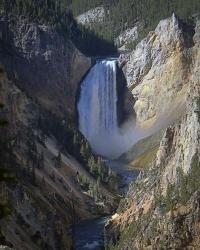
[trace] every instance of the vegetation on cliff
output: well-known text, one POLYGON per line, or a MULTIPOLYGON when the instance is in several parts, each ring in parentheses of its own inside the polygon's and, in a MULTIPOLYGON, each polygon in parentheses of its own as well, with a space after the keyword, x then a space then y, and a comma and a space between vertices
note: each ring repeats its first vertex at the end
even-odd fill
MULTIPOLYGON (((115 194, 112 182, 113 174, 105 165, 101 159, 94 155, 82 135, 78 132, 72 117, 74 114, 75 98, 71 98, 77 90, 77 86, 80 79, 90 66, 90 60, 75 48, 81 47, 89 54, 96 54, 101 53, 99 49, 103 43, 94 35, 91 41, 95 52, 86 48, 86 40, 91 38, 87 31, 79 40, 75 34, 80 28, 76 23, 65 5, 61 7, 61 1, 10 1, 1 1, 0 26, 0 59, 0 98, 6 108, 2 110, 2 115, 6 114, 9 118, 8 132, 12 140, 8 146, 0 143, 0 150, 5 151, 11 161, 11 172, 16 178, 16 183, 8 187, 9 199, 13 209, 11 215, 1 220, 0 225, 2 236, 0 234, 0 243, 3 243, 4 238, 14 246, 18 246, 22 249, 72 249, 72 233, 69 226, 81 219, 91 218, 111 211, 114 204, 115 194), (88 186, 85 190, 82 179, 86 180, 88 186), (76 37, 78 46, 72 45, 76 37), (58 101, 52 101, 52 97, 58 97, 58 101), (66 100, 65 106, 61 103, 62 99, 66 100), (38 52, 36 50, 34 44, 37 44, 38 52), (55 111, 59 106, 60 112, 55 111), (73 73, 77 75, 73 80, 73 73), (59 91, 63 94, 59 98, 59 91), (52 102, 52 107, 47 106, 52 102), (49 94, 52 89, 53 95, 49 94), (51 79, 55 76, 55 81, 51 79), (108 174, 110 178, 105 178, 108 174)), ((0 175, 6 178, 8 166, 1 153, 1 167, 5 167, 6 171, 0 169, 0 175)), ((3 216, 8 210, 8 203, 1 199, 0 210, 3 216)), ((0 140, 5 134, 2 127, 0 140)), ((2 119, 0 122, 3 126, 7 121, 2 119)), ((6 193, 2 193, 3 198, 7 198, 7 188, 6 193)), ((107 53, 103 46, 102 51, 107 53)))
MULTIPOLYGON (((91 148, 86 140, 82 135, 70 122, 66 123, 62 123, 62 120, 56 116, 50 113, 45 112, 45 114, 39 117, 38 122, 38 129, 41 129, 42 132, 38 139, 43 143, 45 143, 45 138, 52 134, 53 134, 60 143, 60 148, 61 152, 67 150, 67 152, 80 162, 91 175, 97 180, 96 184, 92 183, 87 176, 80 174, 82 173, 77 172, 77 181, 83 189, 85 191, 89 191, 96 200, 98 196, 102 200, 100 185, 102 183, 107 186, 111 190, 115 191, 118 189, 119 179, 118 175, 106 166, 102 158, 98 156, 93 153, 91 148)), ((60 151, 57 157, 55 167, 62 165, 57 163, 61 161, 60 151)))
MULTIPOLYGON (((10 169, 10 162, 9 158, 10 154, 9 145, 10 141, 8 140, 8 136, 5 128, 8 124, 8 122, 2 114, 2 110, 4 106, 1 102, 0 105, 0 130, 1 134, 0 139, 0 186, 0 220, 10 214, 11 210, 11 207, 10 202, 8 197, 7 186, 9 182, 14 181, 14 177, 12 176, 8 170, 8 165, 10 169)), ((2 235, 1 228, 0 229, 0 243, 6 243, 5 237, 2 235)))
POLYGON ((81 219, 89 218, 111 211, 115 194, 110 186, 111 180, 102 179, 109 170, 102 171, 104 164, 99 158, 93 155, 86 142, 83 138, 76 130, 71 121, 64 122, 59 114, 55 115, 48 111, 34 99, 27 96, 25 91, 21 91, 10 78, 8 82, 6 72, 1 65, 0 72, 3 71, 0 78, 0 99, 5 104, 5 108, 1 109, 0 117, 3 117, 0 121, 1 125, 6 125, 7 123, 4 117, 8 117, 9 125, 0 128, 1 133, 0 140, 0 153, 1 167, 4 167, 5 171, 0 169, 0 186, 2 191, 0 198, 0 216, 2 217, 9 212, 7 198, 8 197, 12 207, 12 213, 7 217, 0 220, 0 244, 10 245, 24 249, 45 249, 49 248, 58 249, 70 249, 72 246, 72 233, 69 226, 81 219), (12 184, 7 187, 1 180, 8 180, 7 169, 15 176, 16 183, 12 184), (84 189, 81 178, 86 179, 88 184, 88 188, 84 189), (8 134, 11 139, 6 145, 3 140, 8 134))
MULTIPOLYGON (((112 250, 131 249, 137 245, 136 249, 142 249, 144 246, 147 247, 151 245, 152 247, 159 246, 159 249, 170 249, 170 245, 174 249, 182 249, 189 245, 194 246, 193 240, 195 239, 195 235, 191 235, 191 231, 193 230, 197 236, 200 232, 195 228, 199 223, 199 219, 196 217, 199 209, 199 200, 200 189, 199 185, 200 177, 200 163, 198 155, 196 153, 193 157, 191 164, 191 168, 188 174, 184 174, 180 168, 177 169, 177 173, 178 177, 177 182, 173 184, 169 183, 167 189, 166 194, 162 195, 159 191, 159 182, 157 191, 155 195, 154 202, 148 211, 144 212, 145 208, 141 208, 138 212, 138 218, 132 214, 132 220, 120 233, 116 231, 113 238, 113 244, 108 245, 108 249, 112 250), (188 230, 188 223, 191 228, 188 230), (189 220, 193 217, 193 221, 189 220), (180 242, 179 235, 182 240, 180 242), (166 231, 161 233, 161 230, 166 231), (137 241, 133 242, 135 238, 137 241), (155 238, 157 241, 153 242, 155 238)), ((131 198, 126 197, 120 205, 124 204, 122 210, 117 212, 126 212, 127 208, 127 204, 131 204, 131 198)), ((137 184, 132 186, 136 194, 140 188, 137 184)), ((139 205, 141 198, 138 196, 137 200, 139 205)), ((193 249, 199 249, 198 247, 193 249)))
POLYGON ((8 122, 3 115, 2 117, 2 110, 4 107, 4 106, 1 102, 0 104, 0 130, 1 134, 0 139, 0 184, 0 219, 1 219, 8 214, 9 214, 10 210, 9 206, 8 197, 5 197, 6 192, 7 193, 6 189, 6 185, 9 181, 13 180, 13 178, 10 174, 8 170, 8 166, 10 165, 10 154, 10 141, 8 140, 8 136, 6 126, 7 128, 8 122))
POLYGON ((174 12, 181 18, 186 20, 191 19, 192 15, 200 11, 200 2, 197 0, 184 0, 186 1, 176 0, 171 1, 169 0, 152 0, 148 1, 144 0, 95 0, 97 1, 89 0, 76 0, 72 2, 72 9, 76 16, 92 8, 99 6, 104 6, 106 11, 105 20, 102 24, 93 24, 92 27, 97 33, 101 35, 107 39, 113 39, 116 37, 126 29, 134 26, 137 21, 142 22, 144 27, 140 30, 137 42, 144 38, 149 31, 154 29, 157 24, 160 20, 170 16, 174 12))
MULTIPOLYGON (((132 91, 133 95, 137 97, 141 95, 144 100, 149 99, 148 95, 142 96, 143 87, 148 86, 153 89, 152 83, 155 79, 156 87, 153 91, 153 97, 149 104, 150 105, 161 97, 166 102, 158 106, 158 110, 163 107, 170 105, 167 101, 166 92, 169 98, 169 87, 163 96, 160 91, 154 91, 160 86, 164 88, 171 84, 173 90, 178 93, 180 89, 176 91, 174 81, 176 73, 182 84, 188 87, 185 98, 181 93, 181 101, 185 102, 184 112, 180 115, 181 119, 174 120, 165 132, 159 144, 159 149, 156 155, 156 160, 149 165, 149 170, 141 173, 135 183, 131 183, 128 191, 125 197, 120 203, 117 213, 110 221, 106 228, 108 237, 106 242, 111 244, 110 249, 194 249, 200 249, 200 243, 199 238, 200 232, 199 227, 200 195, 199 182, 200 178, 199 125, 199 80, 198 76, 199 72, 199 19, 197 15, 193 26, 188 26, 173 14, 173 18, 168 18, 160 21, 155 33, 151 32, 136 48, 127 61, 126 68, 130 66, 133 74, 129 81, 132 83, 135 76, 139 78, 141 72, 145 72, 144 68, 136 67, 135 57, 143 58, 143 55, 150 53, 147 60, 150 66, 145 74, 142 81, 138 81, 132 91), (184 56, 186 52, 190 59, 181 56, 181 64, 176 63, 174 59, 181 52, 184 56), (166 55, 166 50, 170 51, 170 55, 163 60, 159 53, 163 50, 163 55, 166 55), (185 81, 185 73, 190 66, 193 69, 187 74, 189 81, 185 81), (171 70, 166 69, 165 64, 172 68, 177 67, 174 75, 171 70), (161 76, 159 85, 156 76, 156 71, 161 76), (154 47, 150 45, 153 40, 158 49, 154 51, 154 47), (149 63, 149 58, 152 56, 157 59, 153 62, 149 63), (190 42, 188 47, 188 37, 191 37, 190 42), (178 47, 182 50, 173 50, 178 47), (165 68, 165 73, 161 73, 164 68, 165 68), (165 82, 165 74, 168 78, 165 82), (184 70, 181 70, 184 64, 184 70), (148 80, 153 78, 152 82, 148 80), (144 79, 144 85, 141 84, 144 79)), ((137 122, 141 114, 137 112, 137 122)), ((127 71, 127 77, 130 77, 130 71, 127 71)), ((144 112, 144 105, 141 111, 144 112)))
POLYGON ((18 16, 22 16, 26 17, 31 21, 43 24, 47 24, 53 26, 60 32, 68 39, 72 41, 76 46, 80 50, 87 55, 91 56, 112 54, 116 52, 113 42, 106 40, 95 32, 83 26, 77 24, 74 18, 71 9, 71 1, 69 0, 63 1, 65 0, 43 0, 39 1, 29 0, 24 1, 22 0, 0 0, 0 10, 2 10, 7 14, 12 14, 18 16))

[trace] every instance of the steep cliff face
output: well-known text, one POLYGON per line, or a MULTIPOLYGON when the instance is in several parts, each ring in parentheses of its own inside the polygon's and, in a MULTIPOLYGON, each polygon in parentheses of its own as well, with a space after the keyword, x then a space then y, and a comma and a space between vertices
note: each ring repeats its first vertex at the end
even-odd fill
POLYGON ((195 33, 192 43, 190 35, 185 41, 183 30, 179 29, 180 22, 174 17, 160 22, 155 32, 149 34, 147 38, 138 45, 132 56, 137 54, 141 49, 148 48, 142 58, 136 57, 129 61, 126 69, 129 73, 128 77, 130 86, 133 88, 133 93, 138 100, 135 107, 139 124, 144 125, 149 124, 158 118, 159 109, 171 109, 176 108, 176 112, 180 112, 178 106, 185 101, 185 110, 180 119, 168 127, 161 141, 156 160, 149 164, 149 170, 144 173, 142 172, 136 182, 131 184, 125 199, 121 203, 117 213, 106 226, 108 249, 199 249, 200 243, 198 238, 200 218, 199 215, 199 183, 200 155, 200 121, 199 110, 200 84, 199 80, 200 64, 200 58, 199 21, 196 22, 195 33), (157 44, 159 48, 157 51, 159 56, 154 54, 155 47, 148 47, 147 45, 157 44), (143 103, 143 110, 138 103, 143 103))
MULTIPOLYGON (((3 234, 8 242, 13 245, 15 249, 44 249, 48 248, 53 249, 69 249, 74 245, 72 241, 73 237, 70 226, 80 219, 88 219, 99 215, 106 212, 106 206, 98 205, 90 195, 84 193, 80 185, 77 181, 77 172, 81 175, 86 177, 92 183, 96 181, 88 172, 74 157, 69 155, 65 150, 62 150, 60 166, 56 166, 56 160, 61 147, 61 142, 55 138, 53 134, 49 133, 45 134, 38 125, 39 119, 44 118, 49 113, 41 112, 41 105, 35 102, 16 86, 13 82, 8 80, 5 70, 1 66, 0 87, 0 100, 4 103, 5 107, 1 114, 6 117, 9 122, 8 128, 4 130, 1 129, 1 133, 5 133, 12 142, 12 150, 8 152, 10 153, 8 170, 16 176, 16 182, 7 189, 2 188, 4 195, 6 192, 11 203, 12 211, 10 216, 1 221, 0 227, 3 234)), ((105 196, 113 196, 103 187, 101 187, 105 196)), ((4 165, 8 163, 3 162, 4 165)))
MULTIPOLYGON (((62 187, 57 183, 60 174, 56 172, 54 182, 50 176, 54 170, 52 161, 55 155, 43 145, 38 144, 37 136, 34 136, 32 131, 36 128, 33 125, 37 120, 39 113, 39 109, 34 102, 27 98, 26 94, 21 91, 13 82, 8 80, 5 70, 1 66, 0 89, 0 98, 6 107, 3 111, 3 115, 7 117, 9 125, 5 132, 12 141, 12 158, 9 170, 16 176, 16 182, 8 189, 2 188, 1 193, 7 194, 12 205, 12 214, 8 217, 1 221, 0 225, 2 234, 5 238, 6 242, 16 249, 28 249, 39 248, 58 247, 70 249, 72 245, 72 239, 69 226, 72 222, 72 217, 73 211, 71 203, 69 199, 69 192, 63 190, 64 186, 68 187, 68 182, 64 179, 62 187), (34 166, 30 152, 28 154, 30 144, 36 145, 38 153, 43 155, 42 168, 34 166), (62 236, 66 234, 66 239, 62 236)), ((2 162, 5 167, 6 162, 2 162)))
POLYGON ((137 45, 135 50, 126 59, 126 63, 124 67, 124 71, 127 79, 127 83, 131 90, 136 101, 134 106, 137 116, 137 122, 139 126, 145 127, 145 126, 149 127, 163 119, 169 120, 170 116, 174 116, 175 110, 179 107, 180 111, 181 111, 186 98, 186 94, 188 90, 189 82, 192 80, 189 78, 193 75, 192 56, 190 48, 193 44, 192 36, 195 34, 192 26, 182 22, 174 15, 170 18, 160 21, 155 31, 149 33, 148 36, 137 45))
POLYGON ((12 213, 0 222, 0 231, 9 245, 15 249, 73 249, 73 242, 72 225, 82 219, 93 218, 111 211, 115 196, 100 182, 98 189, 104 198, 104 202, 98 200, 84 190, 78 177, 84 177, 90 185, 96 184, 96 180, 82 164, 67 151, 72 146, 69 141, 74 141, 71 134, 76 132, 73 119, 75 115, 75 99, 79 82, 90 66, 90 60, 78 51, 73 44, 51 27, 29 22, 27 19, 1 16, 0 21, 0 102, 6 106, 1 111, 0 116, 6 117, 9 123, 6 128, 1 128, 1 138, 5 135, 9 143, 8 157, 7 162, 2 162, 16 177, 16 181, 7 187, 2 185, 0 195, 8 196, 11 206, 12 213), (65 128, 74 131, 66 138, 67 129, 62 137, 60 132, 65 128), (63 145, 69 144, 67 148, 63 145))
POLYGON ((1 52, 0 63, 5 66, 9 78, 13 79, 18 86, 38 101, 49 110, 53 110, 56 114, 62 114, 64 119, 74 118, 75 98, 78 84, 91 65, 91 60, 78 51, 70 41, 65 39, 65 34, 61 34, 52 27, 28 22, 26 18, 20 17, 6 16, 2 15, 0 18, 1 52))

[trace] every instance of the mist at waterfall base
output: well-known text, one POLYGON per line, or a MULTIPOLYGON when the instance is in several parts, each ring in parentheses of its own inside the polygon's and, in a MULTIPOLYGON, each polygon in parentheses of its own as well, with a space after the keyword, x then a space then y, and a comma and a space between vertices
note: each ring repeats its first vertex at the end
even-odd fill
POLYGON ((108 159, 115 159, 125 152, 127 152, 135 143, 144 138, 163 128, 165 128, 175 120, 179 119, 185 111, 185 102, 181 103, 177 106, 173 108, 171 107, 163 113, 158 112, 156 124, 150 128, 140 128, 135 125, 134 117, 130 117, 124 124, 118 127, 117 112, 117 78, 116 80, 117 70, 116 59, 108 59, 106 60, 98 60, 81 84, 81 89, 80 98, 78 103, 79 123, 79 130, 89 142, 94 152, 108 159))
POLYGON ((108 60, 98 60, 92 68, 82 83, 80 99, 78 103, 79 121, 79 129, 89 142, 93 150, 98 154, 110 159, 116 158, 129 149, 133 144, 137 136, 134 130, 134 121, 126 122, 121 130, 118 126, 117 111, 117 85, 116 72, 117 68, 115 59, 110 59, 108 60))

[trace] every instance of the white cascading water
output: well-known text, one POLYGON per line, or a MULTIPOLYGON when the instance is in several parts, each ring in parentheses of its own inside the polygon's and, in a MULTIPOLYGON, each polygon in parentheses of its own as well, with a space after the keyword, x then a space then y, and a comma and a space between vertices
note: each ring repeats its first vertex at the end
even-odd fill
POLYGON ((117 89, 116 72, 117 68, 116 65, 117 61, 113 59, 107 60, 98 60, 92 68, 82 83, 81 87, 81 91, 80 98, 78 105, 79 119, 79 129, 81 132, 89 142, 94 151, 100 155, 110 158, 115 158, 125 151, 132 145, 131 141, 127 144, 127 135, 122 135, 118 127, 117 114, 117 89))
MULTIPOLYGON (((117 69, 116 65, 117 61, 112 59, 105 60, 98 60, 92 68, 82 83, 81 88, 80 99, 78 104, 79 120, 79 129, 89 142, 93 150, 98 154, 113 160, 129 150, 129 148, 139 140, 165 127, 177 118, 177 116, 169 116, 166 114, 161 114, 157 122, 150 128, 141 128, 137 127, 133 118, 130 117, 119 129, 117 119, 117 84, 116 77, 117 69)), ((181 115, 184 109, 184 105, 181 105, 180 110, 181 115)))

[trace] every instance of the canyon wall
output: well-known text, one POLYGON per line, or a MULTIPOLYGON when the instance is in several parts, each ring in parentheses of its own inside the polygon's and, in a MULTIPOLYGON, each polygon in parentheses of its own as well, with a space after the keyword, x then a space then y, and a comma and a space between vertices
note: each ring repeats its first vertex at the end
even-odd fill
POLYGON ((122 200, 117 212, 106 226, 107 244, 108 249, 188 249, 199 249, 200 245, 199 238, 199 210, 200 206, 199 199, 199 192, 200 146, 200 104, 199 100, 200 96, 200 60, 199 19, 195 20, 195 29, 185 24, 174 15, 172 17, 161 21, 154 32, 152 32, 142 41, 137 46, 130 56, 126 58, 126 64, 124 68, 129 85, 136 100, 134 107, 137 115, 138 126, 145 127, 150 127, 165 115, 169 115, 174 112, 176 116, 172 115, 173 121, 167 128, 160 143, 156 159, 149 163, 149 169, 141 174, 135 183, 131 183, 126 197, 122 200), (179 108, 182 104, 184 108, 179 108))
POLYGON ((25 91, 49 110, 53 110, 54 113, 58 114, 62 114, 64 119, 69 118, 74 118, 75 102, 75 98, 78 85, 82 78, 91 66, 91 60, 77 50, 70 40, 66 39, 67 34, 64 34, 50 26, 45 25, 32 22, 28 22, 27 18, 1 15, 0 20, 1 53, 0 62, 6 69, 9 79, 13 79, 18 86, 20 88, 25 91))
POLYGON ((138 44, 133 52, 127 56, 120 58, 121 64, 125 66, 123 67, 128 86, 132 92, 136 102, 134 104, 134 109, 137 115, 137 125, 143 127, 151 127, 157 123, 162 119, 168 120, 172 117, 176 117, 176 110, 179 109, 181 113, 185 109, 184 104, 187 94, 191 76, 193 76, 192 57, 190 48, 194 45, 192 38, 194 34, 194 27, 181 21, 174 15, 170 18, 160 21, 155 31, 150 32, 147 37, 138 44))
MULTIPOLYGON (((7 197, 11 204, 11 214, 2 220, 0 224, 0 236, 5 244, 16 249, 73 249, 73 230, 72 225, 82 219, 94 218, 102 214, 109 213, 115 203, 113 193, 109 192, 107 187, 100 183, 98 187, 105 201, 98 204, 92 195, 84 191, 79 180, 81 177, 86 179, 89 185, 95 185, 97 181, 85 166, 71 153, 75 151, 77 140, 72 145, 73 137, 78 137, 74 122, 75 114, 75 100, 79 83, 90 67, 91 60, 78 51, 70 40, 65 39, 65 34, 60 33, 52 27, 31 22, 24 17, 4 16, 3 13, 0 17, 0 101, 5 106, 1 109, 0 116, 7 119, 8 124, 5 128, 1 128, 1 137, 10 142, 5 154, 6 158, 2 163, 15 177, 14 182, 7 186, 1 185, 0 197, 7 197), (110 200, 106 205, 106 201, 110 200)), ((79 135, 82 145, 86 145, 84 139, 79 135)))

